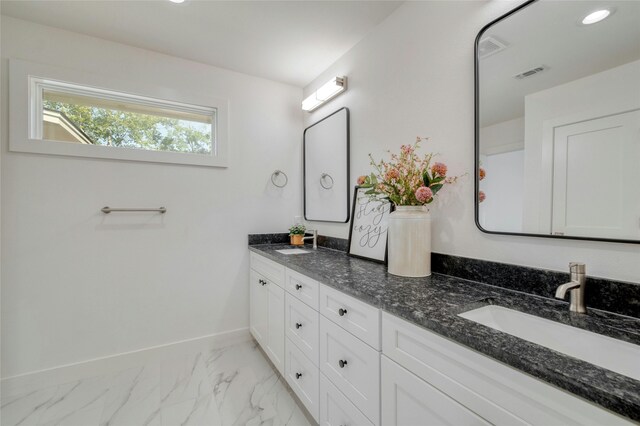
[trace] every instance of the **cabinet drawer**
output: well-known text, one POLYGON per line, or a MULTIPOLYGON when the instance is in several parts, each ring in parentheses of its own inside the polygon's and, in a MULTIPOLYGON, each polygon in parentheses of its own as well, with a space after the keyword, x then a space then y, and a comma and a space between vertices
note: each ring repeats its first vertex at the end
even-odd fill
POLYGON ((272 282, 283 288, 284 288, 285 271, 285 267, 281 265, 255 253, 251 252, 250 255, 250 267, 257 272, 272 282))
POLYGON ((329 319, 365 342, 375 349, 380 351, 380 310, 332 288, 325 285, 320 285, 320 312, 329 319))
POLYGON ((320 426, 375 426, 372 422, 358 410, 356 406, 347 399, 323 374, 320 374, 320 426))
POLYGON ((316 281, 302 274, 287 268, 285 274, 285 287, 288 292, 317 311, 319 307, 319 290, 320 284, 316 281))
POLYGON ((319 418, 319 369, 288 339, 286 339, 286 360, 285 377, 290 386, 305 406, 309 412, 317 422, 319 418))
POLYGON ((319 313, 287 292, 285 306, 285 328, 286 336, 317 366, 319 362, 319 313))
POLYGON ((382 314, 382 334, 383 354, 400 365, 493 424, 517 425, 528 424, 560 424, 564 425, 593 424, 630 424, 626 420, 617 415, 521 372, 445 338, 387 313, 382 314))
POLYGON ((320 321, 320 371, 353 403, 375 424, 379 423, 380 361, 380 354, 375 350, 334 323, 321 316, 320 321))
POLYGON ((452 425, 461 426, 490 425, 485 420, 465 407, 389 359, 382 356, 382 424, 386 426, 431 425, 452 425))

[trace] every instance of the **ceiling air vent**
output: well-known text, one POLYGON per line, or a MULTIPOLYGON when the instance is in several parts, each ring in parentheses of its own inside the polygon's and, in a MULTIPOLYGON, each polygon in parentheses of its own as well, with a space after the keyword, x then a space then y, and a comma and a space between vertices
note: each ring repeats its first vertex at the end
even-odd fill
POLYGON ((478 45, 478 58, 483 59, 494 54, 499 52, 507 48, 507 44, 500 41, 493 37, 490 36, 485 38, 481 39, 478 45))
POLYGON ((518 74, 513 77, 516 79, 521 80, 534 75, 542 72, 548 69, 544 66, 539 66, 534 68, 533 68, 518 74))

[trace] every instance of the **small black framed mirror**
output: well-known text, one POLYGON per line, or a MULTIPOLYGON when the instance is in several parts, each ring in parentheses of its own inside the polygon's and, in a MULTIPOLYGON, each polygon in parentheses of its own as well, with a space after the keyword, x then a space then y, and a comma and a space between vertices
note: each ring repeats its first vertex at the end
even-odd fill
POLYGON ((349 108, 343 107, 305 129, 303 139, 303 180, 304 216, 306 220, 312 221, 347 223, 350 217, 349 150, 349 108))

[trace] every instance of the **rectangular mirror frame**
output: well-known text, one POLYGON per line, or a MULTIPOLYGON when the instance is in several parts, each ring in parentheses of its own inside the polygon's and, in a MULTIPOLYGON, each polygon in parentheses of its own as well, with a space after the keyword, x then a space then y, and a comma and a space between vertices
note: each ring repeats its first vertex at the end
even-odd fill
POLYGON ((305 220, 316 222, 345 223, 348 223, 350 219, 351 208, 350 203, 350 193, 351 189, 350 184, 350 110, 346 107, 342 107, 306 128, 303 133, 303 213, 305 220), (306 157, 307 153, 306 142, 306 134, 309 129, 319 124, 344 110, 346 114, 346 176, 347 178, 345 183, 346 187, 346 197, 345 201, 346 205, 346 216, 345 220, 327 220, 309 219, 307 209, 306 180, 306 157))
POLYGON ((477 228, 484 233, 491 234, 560 239, 565 239, 633 244, 640 244, 640 240, 630 240, 603 238, 597 238, 577 236, 568 236, 511 232, 497 231, 491 231, 483 228, 480 222, 480 204, 478 199, 480 188, 479 170, 480 168, 480 113, 479 108, 480 104, 479 93, 479 67, 478 50, 480 41, 485 32, 495 24, 539 1, 540 0, 527 0, 526 2, 487 24, 480 31, 476 37, 474 47, 474 154, 475 158, 474 171, 474 217, 477 228))

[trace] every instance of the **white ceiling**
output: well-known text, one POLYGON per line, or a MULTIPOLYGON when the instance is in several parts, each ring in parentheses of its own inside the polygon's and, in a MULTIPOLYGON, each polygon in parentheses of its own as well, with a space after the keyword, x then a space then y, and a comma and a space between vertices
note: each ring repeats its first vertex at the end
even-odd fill
POLYGON ((174 4, 166 0, 140 1, 13 1, 1 0, 0 8, 2 14, 196 61, 303 87, 355 45, 371 30, 401 5, 402 1, 207 1, 187 0, 182 4, 174 4))
POLYGON ((506 49, 480 60, 480 95, 481 127, 524 116, 524 96, 640 59, 640 1, 591 0, 583 1, 578 0, 568 1, 543 0, 530 6, 495 25, 485 32, 483 36, 492 36, 509 45, 506 49), (586 26, 579 24, 583 17, 603 6, 615 8, 615 13, 605 20, 595 24, 586 26), (541 73, 521 80, 513 78, 517 74, 541 65, 549 68, 541 73))

